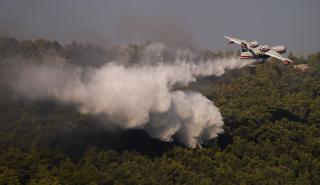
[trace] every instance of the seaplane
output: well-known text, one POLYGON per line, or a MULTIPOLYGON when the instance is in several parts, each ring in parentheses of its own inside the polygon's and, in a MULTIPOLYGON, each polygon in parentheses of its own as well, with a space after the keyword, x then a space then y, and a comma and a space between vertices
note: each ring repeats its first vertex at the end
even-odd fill
POLYGON ((273 57, 278 59, 282 61, 283 64, 287 65, 293 63, 293 61, 282 55, 286 52, 286 48, 283 46, 279 46, 271 47, 267 45, 259 45, 258 41, 248 41, 234 38, 226 36, 224 36, 225 38, 229 40, 229 44, 233 44, 235 43, 240 45, 241 46, 241 50, 240 59, 252 59, 256 61, 257 62, 265 62, 267 58, 273 57))

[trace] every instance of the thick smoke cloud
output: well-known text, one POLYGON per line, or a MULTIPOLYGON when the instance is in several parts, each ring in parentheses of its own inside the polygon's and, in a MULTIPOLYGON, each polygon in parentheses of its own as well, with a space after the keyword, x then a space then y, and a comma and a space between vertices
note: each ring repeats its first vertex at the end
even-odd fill
POLYGON ((212 139, 222 132, 223 120, 218 108, 207 98, 196 92, 186 92, 176 89, 196 80, 197 76, 222 75, 228 69, 240 68, 249 63, 241 62, 234 58, 205 61, 197 59, 197 55, 187 50, 170 50, 172 58, 171 62, 165 62, 164 53, 167 48, 163 44, 156 43, 145 47, 140 64, 125 67, 120 61, 111 62, 97 68, 86 68, 69 64, 61 58, 37 64, 33 62, 20 65, 17 73, 17 77, 12 84, 13 88, 22 96, 37 100, 49 99, 68 104, 75 104, 82 114, 104 115, 107 120, 104 124, 124 129, 144 129, 151 137, 170 142, 174 138, 186 146, 193 148, 207 140, 212 139))

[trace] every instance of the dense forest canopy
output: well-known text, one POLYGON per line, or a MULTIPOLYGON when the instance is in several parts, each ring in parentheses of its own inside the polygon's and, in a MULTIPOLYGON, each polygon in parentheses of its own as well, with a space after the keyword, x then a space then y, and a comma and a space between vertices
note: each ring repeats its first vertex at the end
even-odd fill
MULTIPOLYGON (((248 67, 230 71, 219 77, 203 77, 190 84, 186 89, 200 92, 213 101, 220 110, 224 119, 224 133, 206 143, 204 147, 195 149, 186 148, 175 142, 169 143, 150 138, 145 132, 140 130, 112 131, 102 128, 97 117, 87 114, 80 114, 74 106, 56 103, 51 101, 35 101, 22 98, 18 96, 5 86, 4 71, 2 67, 15 60, 41 60, 41 58, 59 56, 76 65, 101 66, 103 61, 114 61, 117 52, 123 52, 128 66, 138 60, 142 45, 128 45, 124 51, 119 47, 105 49, 94 45, 74 43, 62 45, 57 42, 40 39, 33 41, 19 41, 13 38, 1 37, 0 42, 0 86, 0 184, 140 184, 260 184, 319 184, 320 180, 320 52, 313 53, 305 57, 297 57, 290 53, 289 57, 295 61, 294 65, 285 66, 272 59, 255 67, 248 67), (307 64, 308 68, 303 70, 295 65, 307 64)), ((200 57, 213 58, 235 55, 233 52, 223 52, 203 51, 200 57)))

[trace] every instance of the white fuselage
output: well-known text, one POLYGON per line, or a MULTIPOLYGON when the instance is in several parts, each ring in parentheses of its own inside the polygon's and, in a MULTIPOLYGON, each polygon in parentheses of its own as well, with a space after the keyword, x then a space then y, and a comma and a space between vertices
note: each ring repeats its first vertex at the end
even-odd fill
POLYGON ((248 41, 234 38, 226 36, 224 36, 225 38, 229 40, 229 44, 238 43, 241 47, 241 53, 240 58, 243 59, 255 59, 258 61, 265 61, 267 58, 272 57, 276 58, 280 60, 285 64, 289 64, 293 62, 293 61, 286 57, 280 54, 282 54, 286 52, 286 50, 284 46, 280 46, 270 47, 267 45, 259 45, 257 41, 248 41))
MULTIPOLYGON (((256 59, 260 61, 266 60, 266 59, 270 57, 270 56, 264 53, 270 50, 269 46, 265 45, 266 46, 261 46, 257 44, 258 45, 249 46, 249 48, 244 45, 241 46, 241 50, 240 59, 256 59)), ((273 48, 271 49, 275 49, 278 53, 285 53, 285 48, 282 46, 271 47, 273 48)))

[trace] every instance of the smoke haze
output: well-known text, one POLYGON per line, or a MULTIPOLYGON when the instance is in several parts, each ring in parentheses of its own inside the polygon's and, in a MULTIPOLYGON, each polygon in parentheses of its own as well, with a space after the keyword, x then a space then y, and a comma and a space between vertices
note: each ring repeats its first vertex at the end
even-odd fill
POLYGON ((141 60, 134 65, 124 65, 124 54, 119 55, 118 59, 98 67, 83 67, 67 63, 64 58, 50 58, 43 62, 38 63, 32 62, 19 63, 14 73, 15 77, 11 84, 14 90, 24 97, 36 100, 50 99, 58 102, 76 105, 82 114, 102 115, 108 120, 103 123, 108 127, 112 126, 123 129, 144 129, 151 137, 166 141, 171 141, 175 139, 186 146, 193 148, 207 140, 212 139, 222 132, 223 120, 218 108, 204 96, 196 92, 177 90, 178 87, 183 87, 196 80, 197 76, 222 75, 226 70, 244 67, 249 63, 232 58, 207 61, 197 58, 196 54, 188 50, 169 48, 160 43, 154 43, 146 46, 143 51, 141 60))
POLYGON ((0 4, 0 36, 10 36, 20 39, 31 39, 44 38, 64 43, 74 41, 96 43, 100 45, 109 46, 114 44, 129 43, 135 43, 147 40, 176 44, 185 44, 189 45, 190 41, 197 47, 213 50, 230 50, 231 48, 225 45, 224 34, 249 40, 257 40, 261 43, 272 45, 285 45, 289 51, 301 55, 319 51, 319 36, 320 28, 319 24, 315 24, 320 16, 318 9, 320 1, 316 0, 301 1, 283 0, 258 1, 252 0, 230 1, 220 0, 208 1, 174 0, 153 1, 147 0, 110 0, 106 1, 96 0, 87 1, 81 0, 76 2, 61 0, 52 1, 48 0, 31 0, 27 1, 15 0, 2 0, 0 4), (249 23, 241 20, 251 20, 249 23))

